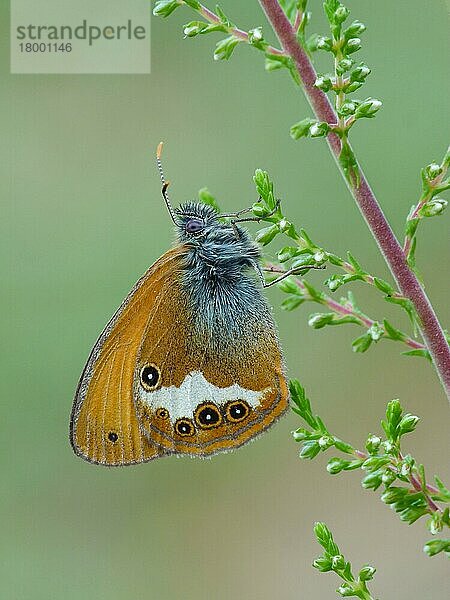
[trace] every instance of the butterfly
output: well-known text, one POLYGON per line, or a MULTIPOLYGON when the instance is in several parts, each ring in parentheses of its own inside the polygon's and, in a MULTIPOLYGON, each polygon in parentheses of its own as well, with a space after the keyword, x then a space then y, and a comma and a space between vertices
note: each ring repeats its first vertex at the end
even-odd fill
POLYGON ((241 446, 269 428, 287 409, 289 395, 276 327, 269 307, 261 291, 264 281, 259 247, 239 223, 258 219, 253 217, 239 218, 251 209, 221 216, 212 206, 188 201, 174 210, 169 198, 160 159, 162 143, 157 151, 157 163, 163 185, 162 194, 177 233, 177 244, 158 259, 138 281, 101 333, 90 354, 77 387, 70 420, 70 441, 75 454, 92 463, 109 466, 131 465, 173 454, 206 457, 241 446))

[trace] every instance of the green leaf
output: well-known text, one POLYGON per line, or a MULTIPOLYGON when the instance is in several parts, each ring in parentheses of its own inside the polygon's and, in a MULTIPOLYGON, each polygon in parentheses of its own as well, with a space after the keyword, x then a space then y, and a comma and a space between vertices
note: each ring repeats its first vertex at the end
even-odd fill
POLYGON ((265 70, 269 72, 283 68, 287 68, 289 69, 291 65, 291 61, 290 57, 283 55, 276 55, 266 52, 265 59, 265 70))
POLYGON ((189 6, 193 9, 195 10, 199 10, 201 8, 201 4, 196 0, 184 0, 184 4, 188 5, 189 6))
POLYGON ((270 226, 262 229, 257 232, 254 240, 264 246, 270 243, 279 232, 278 226, 274 225, 270 226))
POLYGON ((445 502, 449 502, 450 504, 450 490, 444 485, 442 481, 439 477, 435 476, 435 482, 440 494, 440 499, 445 502))
POLYGON ((260 169, 257 169, 253 178, 258 194, 265 203, 270 211, 274 209, 276 205, 276 202, 273 191, 273 184, 271 181, 267 172, 260 169))
POLYGON ((365 460, 362 464, 362 469, 363 469, 369 472, 372 472, 379 469, 384 466, 390 463, 391 460, 390 457, 384 456, 371 456, 365 460))
POLYGON ((354 181, 359 185, 359 168, 353 151, 347 142, 344 140, 342 143, 341 151, 339 157, 339 162, 346 177, 349 182, 353 185, 354 181))
POLYGON ((384 430, 388 439, 393 442, 397 442, 399 435, 399 426, 402 416, 402 408, 398 399, 394 399, 388 403, 386 411, 386 421, 382 421, 381 423, 384 430))
POLYGON ((372 337, 366 333, 359 337, 355 339, 352 343, 352 348, 354 352, 356 352, 363 353, 367 351, 372 343, 372 337))
POLYGON ((385 470, 379 469, 369 473, 363 478, 362 483, 362 487, 365 489, 370 489, 377 490, 382 483, 382 476, 385 470))
POLYGON ((384 329, 388 337, 393 340, 397 340, 402 341, 404 340, 406 336, 401 331, 397 329, 392 325, 390 323, 387 319, 384 319, 383 323, 384 329))
POLYGON ((295 309, 303 303, 306 302, 304 298, 298 295, 290 295, 281 302, 281 308, 286 311, 291 311, 295 309))
POLYGON ((321 522, 316 522, 314 526, 314 532, 319 543, 330 556, 336 556, 341 554, 338 547, 334 540, 331 532, 328 528, 325 523, 321 522))
POLYGON ((402 351, 402 355, 409 356, 415 356, 422 357, 428 359, 431 363, 431 356, 429 352, 426 348, 418 348, 420 349, 415 349, 403 352, 402 351))
POLYGON ((222 40, 217 43, 214 53, 214 60, 228 60, 231 56, 235 48, 241 41, 241 40, 233 36, 230 36, 222 40))
POLYGON ((293 408, 304 420, 311 427, 316 431, 318 428, 318 424, 316 418, 313 416, 310 401, 306 396, 305 391, 297 379, 293 379, 289 381, 289 387, 291 399, 295 406, 293 408))
POLYGON ((283 292, 285 293, 298 295, 302 295, 301 291, 297 284, 289 276, 281 281, 277 284, 278 289, 283 292))
POLYGON ((348 260, 353 267, 357 273, 361 273, 365 274, 364 270, 360 264, 353 255, 349 252, 347 252, 347 254, 348 260))
POLYGON ((395 291, 393 287, 387 282, 377 277, 374 277, 374 283, 377 288, 381 291, 387 295, 391 295, 395 293, 395 291))
POLYGON ((220 19, 222 23, 228 27, 233 27, 234 25, 228 18, 223 11, 219 5, 217 3, 216 8, 216 12, 220 19))

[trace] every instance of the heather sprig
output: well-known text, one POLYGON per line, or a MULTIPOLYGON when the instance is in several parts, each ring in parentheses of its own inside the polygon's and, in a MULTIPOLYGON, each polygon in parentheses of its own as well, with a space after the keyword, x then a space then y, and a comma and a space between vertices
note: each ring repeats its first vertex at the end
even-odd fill
POLYGON ((325 523, 321 522, 317 522, 314 527, 314 531, 317 540, 323 549, 322 555, 314 560, 313 567, 322 572, 334 572, 342 581, 341 585, 337 588, 336 592, 343 597, 356 597, 362 600, 374 600, 366 584, 373 579, 376 570, 373 566, 366 564, 360 570, 357 578, 353 575, 351 563, 345 559, 339 548, 334 540, 331 532, 325 523))
MULTIPOLYGON (((331 433, 321 418, 313 414, 311 404, 298 380, 293 379, 290 383, 292 410, 306 423, 307 427, 301 427, 293 432, 294 440, 301 445, 299 454, 301 459, 312 459, 331 448, 338 450, 343 456, 334 456, 328 461, 327 470, 331 475, 360 468, 364 473, 362 488, 370 490, 382 490, 381 499, 384 503, 392 507, 402 521, 411 524, 422 517, 427 517, 427 529, 434 535, 450 527, 450 492, 439 478, 435 477, 435 485, 429 484, 426 478, 424 466, 416 461, 410 454, 405 454, 402 449, 403 437, 416 429, 419 419, 416 415, 404 412, 398 399, 390 401, 387 406, 385 419, 380 422, 384 433, 369 434, 365 443, 365 451, 360 450, 331 433)), ((430 556, 443 552, 449 552, 450 540, 432 540, 424 546, 424 551, 430 556)))
POLYGON ((450 188, 450 178, 446 178, 450 165, 450 147, 449 147, 441 163, 432 162, 421 170, 422 188, 422 194, 417 204, 412 206, 407 218, 405 230, 405 237, 403 247, 403 251, 410 266, 415 269, 416 235, 418 226, 422 219, 442 215, 447 207, 449 201, 437 195, 442 193, 450 188))

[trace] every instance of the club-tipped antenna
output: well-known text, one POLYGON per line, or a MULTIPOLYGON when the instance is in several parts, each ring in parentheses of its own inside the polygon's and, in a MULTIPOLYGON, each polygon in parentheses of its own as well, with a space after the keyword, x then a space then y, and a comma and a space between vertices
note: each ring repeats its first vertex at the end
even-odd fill
POLYGON ((169 185, 169 181, 165 180, 164 174, 161 161, 161 155, 163 146, 163 142, 160 142, 157 147, 156 156, 157 167, 159 172, 162 184, 162 190, 161 190, 167 209, 172 220, 175 225, 177 225, 177 222, 175 218, 175 214, 167 192, 167 189, 169 185))

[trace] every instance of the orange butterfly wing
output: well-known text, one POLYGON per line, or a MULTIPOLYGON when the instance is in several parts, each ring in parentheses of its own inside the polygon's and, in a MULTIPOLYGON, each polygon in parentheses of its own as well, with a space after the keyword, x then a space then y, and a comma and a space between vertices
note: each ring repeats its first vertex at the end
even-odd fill
POLYGON ((179 267, 184 248, 180 246, 165 253, 140 279, 102 332, 93 349, 80 379, 75 397, 70 424, 70 440, 75 453, 90 462, 109 466, 133 464, 148 461, 167 453, 164 449, 150 442, 140 430, 133 399, 133 382, 137 357, 144 333, 158 306, 167 302, 170 283, 179 267))
POLYGON ((288 404, 288 390, 283 371, 282 359, 275 329, 270 313, 254 315, 248 327, 229 345, 221 345, 214 337, 198 335, 193 325, 195 319, 180 277, 171 282, 170 301, 157 305, 152 323, 146 330, 137 359, 135 382, 135 395, 137 411, 143 430, 154 444, 163 448, 168 452, 204 456, 238 447, 265 430, 286 411, 288 404), (156 369, 159 379, 154 388, 147 389, 140 379, 145 368, 156 369))

